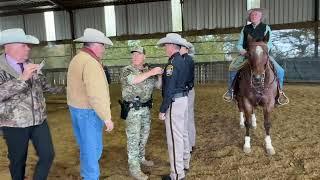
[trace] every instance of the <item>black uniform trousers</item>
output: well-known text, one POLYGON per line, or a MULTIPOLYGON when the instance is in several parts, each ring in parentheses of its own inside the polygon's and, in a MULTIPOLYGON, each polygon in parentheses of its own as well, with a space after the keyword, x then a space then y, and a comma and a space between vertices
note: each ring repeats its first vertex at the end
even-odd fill
POLYGON ((28 150, 29 140, 31 140, 36 151, 37 155, 39 159, 36 166, 33 179, 36 180, 46 180, 51 166, 54 158, 54 151, 50 131, 46 119, 42 124, 25 128, 5 127, 2 128, 8 149, 8 158, 10 161, 9 169, 11 174, 12 180, 23 180, 25 175, 25 170, 28 150))

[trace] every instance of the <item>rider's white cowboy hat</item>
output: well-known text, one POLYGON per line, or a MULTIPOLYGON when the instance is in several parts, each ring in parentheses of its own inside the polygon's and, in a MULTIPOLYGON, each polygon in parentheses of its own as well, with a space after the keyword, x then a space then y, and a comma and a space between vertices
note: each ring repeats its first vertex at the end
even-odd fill
POLYGON ((246 17, 247 21, 251 22, 250 18, 250 14, 254 11, 257 11, 262 13, 261 22, 265 20, 267 15, 267 11, 268 13, 267 9, 263 8, 253 8, 247 11, 247 19, 246 17))
POLYGON ((74 40, 75 42, 79 42, 86 43, 84 42, 93 43, 99 43, 104 44, 110 46, 114 45, 113 44, 111 40, 107 37, 102 32, 92 28, 87 28, 84 30, 84 34, 83 36, 79 38, 74 40))
POLYGON ((160 39, 157 43, 157 45, 161 47, 165 45, 166 44, 174 44, 187 47, 187 41, 181 37, 182 36, 176 33, 168 33, 166 36, 166 37, 160 39))
POLYGON ((1 32, 0 33, 0 45, 3 45, 13 43, 34 44, 39 44, 39 39, 31 35, 26 35, 23 29, 19 28, 11 28, 13 29, 8 29, 1 32))

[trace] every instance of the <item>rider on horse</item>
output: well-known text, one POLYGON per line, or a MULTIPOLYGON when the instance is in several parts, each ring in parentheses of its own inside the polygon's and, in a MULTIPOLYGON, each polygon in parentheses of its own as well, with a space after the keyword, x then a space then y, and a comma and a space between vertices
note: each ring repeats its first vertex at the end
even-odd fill
MULTIPOLYGON (((265 9, 259 8, 255 8, 248 10, 247 15, 248 13, 247 21, 252 22, 249 24, 244 26, 241 31, 239 40, 237 44, 237 48, 240 54, 240 56, 232 61, 229 67, 229 71, 228 90, 225 94, 223 98, 229 102, 233 100, 233 82, 235 78, 238 71, 245 65, 247 61, 247 57, 246 57, 248 45, 247 42, 247 38, 248 34, 257 40, 262 40, 264 36, 268 33, 271 38, 271 31, 270 27, 262 22, 264 19, 265 9)), ((270 59, 275 69, 279 82, 279 92, 278 104, 286 104, 287 98, 282 90, 283 88, 284 70, 271 56, 270 59)), ((270 51, 272 44, 270 37, 267 46, 268 44, 268 50, 270 51)))

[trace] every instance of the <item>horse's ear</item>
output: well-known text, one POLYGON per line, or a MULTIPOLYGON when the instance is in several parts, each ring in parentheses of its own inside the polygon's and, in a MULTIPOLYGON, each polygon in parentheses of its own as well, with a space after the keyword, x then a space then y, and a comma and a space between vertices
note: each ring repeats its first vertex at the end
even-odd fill
POLYGON ((270 33, 268 31, 267 34, 264 36, 263 41, 266 43, 268 43, 270 37, 270 33))
POLYGON ((250 42, 254 41, 253 37, 249 34, 248 33, 247 40, 249 42, 250 42))

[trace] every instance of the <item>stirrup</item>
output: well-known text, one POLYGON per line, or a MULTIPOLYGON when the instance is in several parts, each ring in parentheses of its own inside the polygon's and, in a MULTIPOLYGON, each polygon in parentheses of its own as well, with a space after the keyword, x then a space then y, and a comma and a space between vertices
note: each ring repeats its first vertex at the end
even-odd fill
POLYGON ((285 94, 284 92, 280 90, 278 99, 277 100, 277 101, 280 106, 284 105, 289 104, 290 100, 289 99, 285 94), (284 98, 284 100, 283 98, 284 102, 280 101, 281 96, 285 97, 284 98))
POLYGON ((234 98, 233 91, 233 90, 229 89, 226 93, 225 92, 223 96, 222 96, 224 101, 228 102, 232 102, 234 98), (231 96, 228 95, 228 94, 230 90, 231 90, 231 96))

